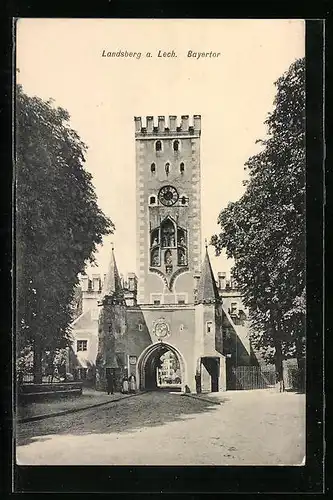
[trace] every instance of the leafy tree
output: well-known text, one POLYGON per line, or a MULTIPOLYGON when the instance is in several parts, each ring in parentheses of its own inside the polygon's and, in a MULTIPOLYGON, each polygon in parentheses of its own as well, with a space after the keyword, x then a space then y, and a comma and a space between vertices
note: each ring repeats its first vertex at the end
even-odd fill
POLYGON ((78 135, 69 125, 70 116, 65 109, 53 107, 52 100, 44 101, 37 97, 29 97, 23 91, 22 87, 18 85, 16 95, 16 235, 17 352, 30 345, 34 353, 34 381, 40 383, 42 379, 42 354, 46 351, 56 351, 70 344, 70 323, 72 319, 72 305, 79 273, 84 271, 86 260, 94 261, 94 253, 103 236, 112 232, 114 228, 113 224, 98 207, 91 174, 84 169, 85 155, 87 148, 78 135))
POLYGON ((305 284, 305 86, 305 66, 304 59, 299 59, 292 64, 287 72, 275 82, 277 89, 273 111, 264 122, 268 128, 267 139, 258 141, 261 145, 261 151, 249 159, 246 164, 250 178, 244 182, 246 190, 243 196, 236 202, 230 203, 219 215, 218 222, 221 228, 221 234, 212 236, 211 242, 215 247, 218 256, 224 248, 229 258, 234 258, 233 275, 244 296, 244 302, 250 311, 252 344, 261 351, 267 360, 275 362, 277 379, 283 391, 283 359, 294 356, 298 359, 299 365, 303 365, 304 353, 305 284))

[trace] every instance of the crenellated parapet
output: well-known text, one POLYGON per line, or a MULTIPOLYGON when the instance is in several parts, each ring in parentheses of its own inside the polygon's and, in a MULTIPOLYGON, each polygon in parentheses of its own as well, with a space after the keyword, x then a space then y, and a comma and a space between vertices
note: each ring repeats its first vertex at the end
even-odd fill
POLYGON ((145 118, 136 116, 134 117, 135 125, 135 137, 141 139, 147 137, 189 136, 197 136, 201 134, 201 115, 193 115, 190 120, 190 115, 182 115, 179 120, 177 116, 173 115, 169 115, 167 122, 165 116, 146 116, 145 118))

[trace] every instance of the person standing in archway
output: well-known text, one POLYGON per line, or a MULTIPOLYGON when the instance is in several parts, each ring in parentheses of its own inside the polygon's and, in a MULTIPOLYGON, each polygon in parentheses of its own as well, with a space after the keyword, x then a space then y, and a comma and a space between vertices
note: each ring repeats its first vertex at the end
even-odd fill
POLYGON ((201 375, 198 373, 196 373, 195 378, 196 390, 197 394, 200 394, 201 392, 201 375))
POLYGON ((129 390, 131 393, 135 393, 136 391, 136 379, 134 375, 135 374, 131 374, 129 378, 129 390))
POLYGON ((128 394, 129 390, 129 384, 127 375, 125 373, 125 375, 122 381, 122 393, 124 394, 128 394))
POLYGON ((107 370, 106 374, 107 384, 107 394, 113 394, 114 392, 114 380, 113 375, 111 370, 107 370))

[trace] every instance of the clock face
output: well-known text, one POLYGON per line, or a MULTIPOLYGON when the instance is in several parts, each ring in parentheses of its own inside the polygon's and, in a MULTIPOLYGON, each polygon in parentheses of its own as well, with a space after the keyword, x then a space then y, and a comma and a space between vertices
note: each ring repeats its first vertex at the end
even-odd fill
POLYGON ((158 197, 159 197, 159 201, 164 205, 167 206, 171 206, 176 203, 179 197, 179 195, 176 188, 172 186, 168 185, 164 186, 160 189, 158 197))

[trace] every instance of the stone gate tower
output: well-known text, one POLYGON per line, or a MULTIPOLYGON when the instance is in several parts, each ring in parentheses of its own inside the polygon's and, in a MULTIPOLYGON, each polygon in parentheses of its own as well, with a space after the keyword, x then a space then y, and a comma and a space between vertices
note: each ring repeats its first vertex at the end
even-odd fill
MULTIPOLYGON (((130 273, 127 280, 121 280, 112 249, 109 271, 104 280, 102 288, 98 287, 100 309, 98 319, 98 347, 96 362, 99 389, 105 388, 105 379, 108 371, 113 374, 119 391, 124 376, 131 375, 135 377, 137 389, 156 390, 162 386, 159 377, 162 357, 170 351, 178 362, 181 391, 216 391, 225 390, 227 385, 227 372, 226 359, 230 359, 228 371, 232 380, 233 366, 250 363, 251 353, 247 338, 247 329, 243 323, 243 316, 236 315, 237 304, 242 302, 235 295, 236 290, 228 290, 220 272, 218 287, 211 265, 207 247, 203 260, 201 256, 201 218, 200 151, 201 117, 195 114, 190 122, 189 116, 184 115, 177 126, 177 116, 170 116, 166 127, 165 116, 159 116, 154 125, 154 117, 148 116, 143 124, 141 117, 135 117, 136 167, 136 208, 137 232, 136 237, 137 275, 130 273)), ((96 329, 90 310, 86 310, 76 321, 76 328, 80 339, 86 334, 89 315, 92 329, 96 329)))
POLYGON ((164 116, 159 116, 155 127, 153 116, 147 116, 145 128, 140 117, 135 117, 136 163, 137 250, 138 290, 138 304, 181 304, 194 303, 194 279, 201 267, 201 239, 200 150, 201 117, 194 114, 192 127, 187 116, 182 116, 178 127, 176 116, 170 116, 167 128, 164 116))

